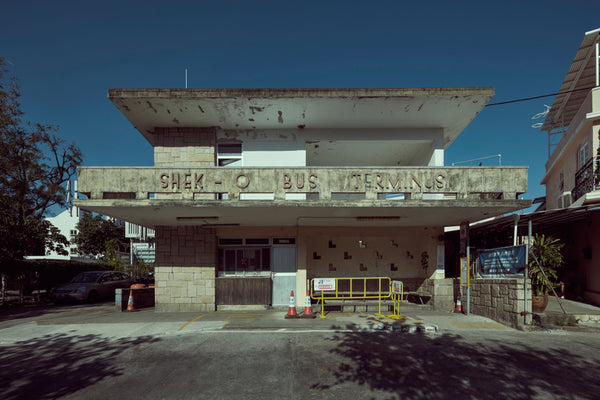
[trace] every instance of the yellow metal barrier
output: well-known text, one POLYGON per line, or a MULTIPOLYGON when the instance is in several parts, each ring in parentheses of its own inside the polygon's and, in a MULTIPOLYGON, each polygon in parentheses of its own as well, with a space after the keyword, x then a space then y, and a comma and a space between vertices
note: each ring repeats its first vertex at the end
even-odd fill
POLYGON ((381 301, 382 299, 391 297, 391 278, 387 277, 361 277, 359 278, 346 277, 342 278, 317 278, 311 279, 310 290, 310 297, 316 300, 321 300, 321 318, 324 318, 324 300, 377 299, 379 304, 379 312, 374 315, 381 316, 381 301))
POLYGON ((405 318, 399 314, 400 303, 403 301, 403 282, 399 281, 392 281, 391 293, 391 297, 393 301, 393 315, 387 315, 388 318, 395 319, 405 318))

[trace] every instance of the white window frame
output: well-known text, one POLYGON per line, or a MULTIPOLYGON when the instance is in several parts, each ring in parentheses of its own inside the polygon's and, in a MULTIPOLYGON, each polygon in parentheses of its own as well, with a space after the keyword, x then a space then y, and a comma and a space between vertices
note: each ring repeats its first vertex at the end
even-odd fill
POLYGON ((243 159, 243 143, 217 143, 217 166, 228 167, 241 167, 243 159), (239 154, 236 152, 226 152, 222 151, 221 147, 231 146, 234 145, 239 146, 240 149, 239 154))

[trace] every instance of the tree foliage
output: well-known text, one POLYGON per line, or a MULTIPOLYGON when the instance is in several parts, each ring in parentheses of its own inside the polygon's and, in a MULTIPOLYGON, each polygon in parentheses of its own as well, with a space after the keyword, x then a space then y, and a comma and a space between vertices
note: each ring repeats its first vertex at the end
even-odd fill
POLYGON ((112 243, 112 247, 116 247, 116 251, 119 247, 124 245, 126 241, 123 227, 118 226, 111 221, 103 219, 100 215, 93 216, 89 213, 84 213, 76 226, 78 232, 73 241, 78 247, 80 253, 97 256, 101 255, 106 258, 107 254, 107 243, 112 243))
POLYGON ((528 273, 531 280, 532 291, 537 295, 548 294, 552 288, 558 285, 558 277, 560 269, 564 265, 564 260, 562 252, 564 245, 560 240, 551 236, 547 236, 543 234, 536 234, 530 251, 533 255, 529 258, 528 273), (541 271, 540 266, 542 267, 543 271, 541 271))
POLYGON ((43 218, 51 206, 65 207, 67 202, 65 184, 75 176, 77 167, 82 161, 81 151, 73 144, 68 145, 56 135, 57 127, 45 124, 24 122, 20 101, 20 88, 16 78, 8 74, 4 60, 0 56, 0 253, 0 259, 22 259, 25 255, 44 254, 47 245, 63 253, 67 240, 43 218))

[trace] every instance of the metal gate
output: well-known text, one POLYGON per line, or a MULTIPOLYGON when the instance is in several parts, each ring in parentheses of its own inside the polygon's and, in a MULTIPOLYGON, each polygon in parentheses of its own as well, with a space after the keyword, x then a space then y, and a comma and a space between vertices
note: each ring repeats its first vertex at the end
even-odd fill
POLYGON ((289 305, 290 292, 296 288, 296 276, 297 272, 296 259, 296 246, 272 246, 272 277, 273 283, 272 296, 272 306, 285 306, 289 305))

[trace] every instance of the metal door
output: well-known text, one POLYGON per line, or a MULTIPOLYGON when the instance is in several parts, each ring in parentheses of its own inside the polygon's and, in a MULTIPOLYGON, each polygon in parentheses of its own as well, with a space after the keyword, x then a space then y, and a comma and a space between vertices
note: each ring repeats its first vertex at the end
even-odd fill
POLYGON ((273 281, 272 302, 272 306, 285 306, 289 305, 290 291, 296 289, 296 273, 297 269, 296 262, 296 246, 277 246, 272 248, 272 277, 273 281))

